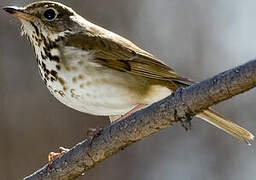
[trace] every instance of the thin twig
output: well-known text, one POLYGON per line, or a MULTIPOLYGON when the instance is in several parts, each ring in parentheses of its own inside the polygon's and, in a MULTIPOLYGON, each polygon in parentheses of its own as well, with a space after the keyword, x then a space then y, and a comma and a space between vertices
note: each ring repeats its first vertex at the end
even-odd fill
POLYGON ((250 89, 256 86, 256 59, 243 65, 219 74, 212 78, 191 86, 184 89, 179 89, 168 97, 142 110, 137 112, 122 120, 105 128, 92 138, 90 138, 78 144, 62 156, 54 161, 50 166, 46 165, 35 173, 23 179, 25 180, 43 180, 56 179, 61 180, 74 179, 83 174, 100 162, 115 154, 132 143, 159 131, 172 125, 176 122, 189 120, 197 113, 217 103, 225 100, 250 89))

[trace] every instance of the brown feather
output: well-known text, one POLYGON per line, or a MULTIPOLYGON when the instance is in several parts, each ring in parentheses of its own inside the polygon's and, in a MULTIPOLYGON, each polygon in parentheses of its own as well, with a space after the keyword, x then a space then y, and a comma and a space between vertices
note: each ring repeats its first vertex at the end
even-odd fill
POLYGON ((188 85, 192 84, 192 81, 181 76, 174 72, 174 70, 169 67, 161 61, 149 53, 141 49, 129 41, 115 34, 110 37, 103 33, 95 33, 98 35, 93 35, 93 32, 89 33, 82 33, 74 35, 68 38, 65 45, 73 46, 87 51, 92 50, 96 60, 94 61, 100 64, 116 70, 122 71, 136 75, 142 76, 153 79, 157 80, 173 82, 171 81, 177 81, 182 83, 188 85))
MULTIPOLYGON (((182 86, 185 87, 194 83, 192 81, 179 75, 172 69, 151 54, 141 49, 133 43, 122 37, 93 24, 89 24, 91 25, 86 28, 88 31, 76 34, 68 38, 65 43, 66 46, 71 46, 88 51, 92 51, 95 58, 95 62, 107 67, 120 71, 148 78, 160 85, 167 87, 173 91, 182 86)), ((198 116, 219 128, 240 139, 248 143, 252 140, 254 136, 246 130, 231 122, 222 116, 210 109, 208 109, 197 115, 198 116)))

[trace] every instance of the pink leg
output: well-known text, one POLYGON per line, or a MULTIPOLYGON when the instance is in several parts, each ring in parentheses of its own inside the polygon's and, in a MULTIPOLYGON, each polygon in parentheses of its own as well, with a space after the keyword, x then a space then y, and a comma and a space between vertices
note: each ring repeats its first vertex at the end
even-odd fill
POLYGON ((147 105, 145 104, 139 104, 137 105, 132 109, 123 115, 119 118, 118 118, 113 121, 110 122, 117 122, 124 118, 128 117, 129 116, 135 112, 141 109, 147 105))
POLYGON ((68 151, 69 151, 69 149, 61 147, 59 147, 59 152, 58 153, 52 152, 51 151, 48 155, 48 163, 49 165, 53 163, 54 160, 58 158, 64 154, 68 151))

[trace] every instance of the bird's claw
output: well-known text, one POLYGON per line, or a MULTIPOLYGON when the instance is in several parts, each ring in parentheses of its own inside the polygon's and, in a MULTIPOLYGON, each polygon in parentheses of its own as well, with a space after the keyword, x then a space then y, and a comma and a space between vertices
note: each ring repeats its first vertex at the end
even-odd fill
POLYGON ((192 128, 191 120, 193 120, 191 118, 187 117, 185 118, 180 120, 182 127, 187 131, 191 130, 192 128))
POLYGON ((55 160, 64 154, 68 151, 70 150, 68 149, 63 147, 59 147, 59 152, 58 153, 52 152, 51 151, 48 155, 48 164, 52 164, 54 160, 55 160))
POLYGON ((89 138, 93 138, 94 136, 99 135, 102 130, 102 128, 89 128, 87 131, 87 135, 89 138))

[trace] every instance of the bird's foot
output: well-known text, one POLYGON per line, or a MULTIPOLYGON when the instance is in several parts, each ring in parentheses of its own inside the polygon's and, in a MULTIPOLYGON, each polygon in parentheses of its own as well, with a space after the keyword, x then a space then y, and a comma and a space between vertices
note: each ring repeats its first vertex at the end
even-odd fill
POLYGON ((191 122, 192 118, 188 117, 180 119, 181 124, 183 128, 187 131, 191 130, 192 129, 192 125, 191 122))
POLYGON ((104 128, 89 128, 87 131, 87 135, 89 138, 93 138, 95 136, 100 134, 103 129, 104 128))
POLYGON ((48 155, 48 164, 52 164, 54 160, 55 160, 64 154, 68 151, 69 151, 69 149, 61 147, 59 147, 59 152, 58 153, 52 152, 51 151, 48 155))

